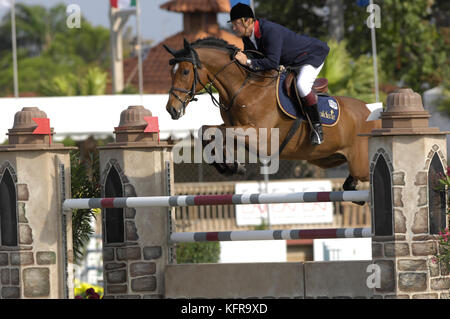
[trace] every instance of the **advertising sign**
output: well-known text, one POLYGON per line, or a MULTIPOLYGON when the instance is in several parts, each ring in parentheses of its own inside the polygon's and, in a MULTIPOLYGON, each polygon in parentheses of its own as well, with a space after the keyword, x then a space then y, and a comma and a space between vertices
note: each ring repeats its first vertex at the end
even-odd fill
MULTIPOLYGON (((264 220, 266 224, 270 221, 270 225, 293 224, 331 223, 333 219, 333 203, 319 202, 321 203, 299 203, 267 204, 236 205, 236 220, 238 226, 251 225, 261 225, 264 220)), ((332 191, 332 181, 322 180, 315 181, 270 182, 268 182, 268 191, 265 190, 265 185, 263 182, 245 183, 236 183, 235 194, 275 193, 311 192, 326 191, 332 191)))

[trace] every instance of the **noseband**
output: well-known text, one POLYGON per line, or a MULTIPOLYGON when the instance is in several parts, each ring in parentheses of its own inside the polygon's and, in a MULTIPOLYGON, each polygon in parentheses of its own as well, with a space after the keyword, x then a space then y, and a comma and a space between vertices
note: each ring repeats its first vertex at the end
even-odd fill
POLYGON ((191 89, 187 90, 183 88, 179 88, 172 86, 169 91, 169 95, 173 95, 181 104, 182 102, 183 112, 184 112, 187 103, 193 101, 198 101, 195 97, 196 93, 196 84, 199 79, 197 68, 202 68, 196 52, 191 48, 189 56, 180 57, 176 57, 170 60, 168 64, 172 65, 176 64, 180 62, 188 62, 193 65, 194 75, 194 80, 191 89), (179 95, 174 92, 176 91, 186 93, 185 100, 181 99, 179 95))

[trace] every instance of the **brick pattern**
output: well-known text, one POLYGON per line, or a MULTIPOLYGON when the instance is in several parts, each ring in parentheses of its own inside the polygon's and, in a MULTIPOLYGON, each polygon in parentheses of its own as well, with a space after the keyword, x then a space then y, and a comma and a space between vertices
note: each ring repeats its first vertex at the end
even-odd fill
MULTIPOLYGON (((374 298, 397 299, 447 299, 449 295, 450 283, 449 273, 443 266, 432 263, 432 257, 437 253, 438 245, 437 236, 429 235, 427 194, 428 174, 428 166, 436 151, 442 157, 438 147, 434 145, 433 150, 429 152, 424 169, 413 176, 414 183, 417 188, 417 209, 412 216, 412 221, 407 221, 402 198, 406 185, 405 181, 407 177, 405 172, 393 171, 392 178, 393 183, 394 221, 394 236, 378 237, 373 237, 372 252, 375 263, 381 266, 381 287, 375 290, 374 298)), ((389 158, 384 151, 378 150, 386 158, 389 167, 393 170, 393 165, 388 162, 389 158)), ((374 168, 375 162, 369 167, 374 168)), ((374 156, 375 161, 379 156, 374 156)))
POLYGON ((33 231, 29 223, 26 210, 29 194, 28 186, 25 184, 17 184, 17 179, 15 171, 9 162, 6 162, 0 166, 0 181, 6 169, 8 169, 16 185, 18 204, 17 202, 18 214, 17 218, 18 224, 18 239, 19 245, 14 247, 4 246, 0 246, 0 299, 37 298, 42 298, 49 297, 50 293, 50 270, 49 266, 56 264, 56 253, 51 251, 37 251, 34 246, 33 231))
MULTIPOLYGON (((103 238, 103 261, 104 273, 105 299, 144 299, 163 298, 156 293, 157 285, 157 276, 156 278, 157 265, 155 261, 162 257, 162 248, 159 246, 141 246, 139 241, 138 230, 135 222, 136 210, 133 208, 124 208, 125 243, 113 243, 109 244, 105 242, 105 238, 103 238)), ((122 186, 124 190, 124 196, 129 197, 135 197, 136 193, 133 186, 116 160, 112 159, 106 165, 101 177, 102 193, 110 169, 114 167, 118 173, 122 182, 122 186)))

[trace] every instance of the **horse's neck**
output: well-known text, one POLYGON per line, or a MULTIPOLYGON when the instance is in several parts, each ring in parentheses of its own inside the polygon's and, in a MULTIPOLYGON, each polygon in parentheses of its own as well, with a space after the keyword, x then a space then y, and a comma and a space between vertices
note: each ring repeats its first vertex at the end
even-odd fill
POLYGON ((211 81, 219 93, 219 95, 222 99, 229 100, 245 79, 245 75, 241 72, 239 72, 237 66, 228 58, 227 53, 220 51, 220 54, 208 52, 201 57, 201 61, 208 71, 208 81, 211 81), (225 56, 221 56, 222 53, 225 56))

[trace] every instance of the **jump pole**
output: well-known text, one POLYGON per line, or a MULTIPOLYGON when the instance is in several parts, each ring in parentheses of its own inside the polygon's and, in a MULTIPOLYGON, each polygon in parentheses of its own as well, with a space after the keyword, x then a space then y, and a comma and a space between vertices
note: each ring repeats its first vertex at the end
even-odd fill
POLYGON ((63 210, 76 209, 111 208, 128 208, 161 207, 194 206, 217 205, 254 204, 300 203, 325 202, 341 202, 345 201, 366 202, 370 201, 370 194, 368 190, 362 190, 360 191, 344 191, 322 192, 298 192, 294 193, 254 194, 239 194, 217 195, 188 195, 166 196, 138 197, 104 198, 78 199, 66 199, 63 204, 63 210))
POLYGON ((322 239, 345 238, 367 238, 372 237, 371 228, 340 228, 336 229, 300 229, 278 230, 265 230, 243 231, 202 232, 190 232, 172 233, 169 240, 173 243, 190 242, 230 241, 264 240, 280 240, 303 239, 322 239))

